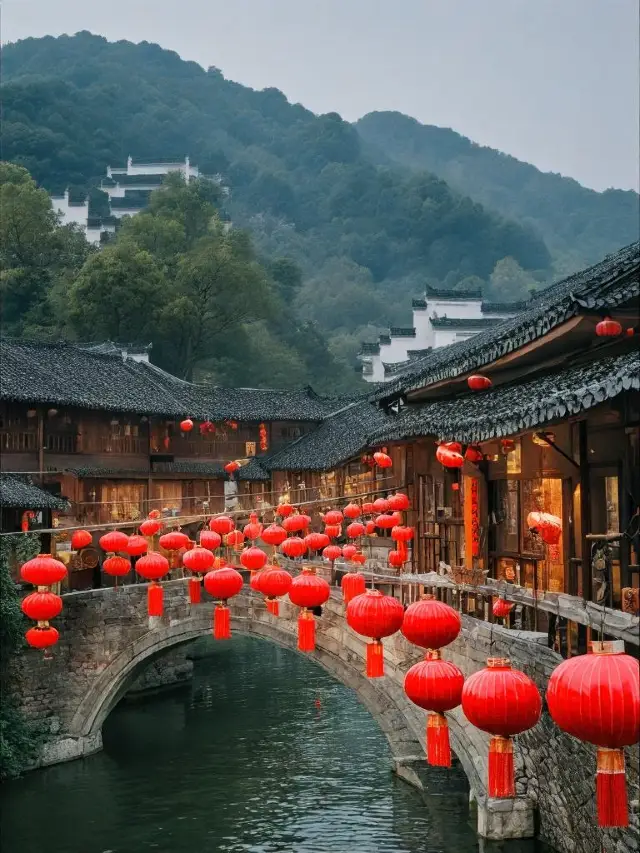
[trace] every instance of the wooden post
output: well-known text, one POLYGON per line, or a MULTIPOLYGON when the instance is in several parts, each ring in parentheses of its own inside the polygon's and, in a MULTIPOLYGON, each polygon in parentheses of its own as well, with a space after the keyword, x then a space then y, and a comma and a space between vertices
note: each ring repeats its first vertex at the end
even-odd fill
POLYGON ((591 568, 590 545, 585 536, 591 532, 590 473, 588 461, 588 436, 586 419, 579 422, 579 449, 580 471, 580 502, 581 524, 582 550, 581 578, 582 582, 582 595, 585 600, 591 600, 591 568))
POLYGON ((43 484, 44 478, 44 416, 42 408, 38 408, 37 432, 38 450, 38 460, 39 480, 41 485, 43 484))

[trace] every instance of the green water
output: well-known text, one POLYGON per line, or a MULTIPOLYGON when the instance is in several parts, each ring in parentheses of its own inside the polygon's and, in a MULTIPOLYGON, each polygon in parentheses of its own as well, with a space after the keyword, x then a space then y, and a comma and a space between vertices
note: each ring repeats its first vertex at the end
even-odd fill
POLYGON ((90 758, 38 771, 2 787, 1 853, 264 853, 470 853, 477 850, 523 853, 542 853, 532 841, 489 846, 477 840, 469 814, 466 784, 460 768, 434 778, 426 797, 393 776, 387 740, 354 694, 305 657, 259 640, 238 637, 216 647, 212 656, 197 662, 193 683, 181 690, 118 706, 104 725, 104 751, 90 758))

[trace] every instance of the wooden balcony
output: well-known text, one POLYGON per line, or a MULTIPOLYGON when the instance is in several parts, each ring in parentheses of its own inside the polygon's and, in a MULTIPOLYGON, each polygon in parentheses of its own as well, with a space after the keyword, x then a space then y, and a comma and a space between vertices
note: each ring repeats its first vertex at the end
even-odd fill
POLYGON ((22 453, 37 452, 38 448, 37 430, 14 431, 12 430, 2 430, 0 433, 0 452, 9 452, 22 453))

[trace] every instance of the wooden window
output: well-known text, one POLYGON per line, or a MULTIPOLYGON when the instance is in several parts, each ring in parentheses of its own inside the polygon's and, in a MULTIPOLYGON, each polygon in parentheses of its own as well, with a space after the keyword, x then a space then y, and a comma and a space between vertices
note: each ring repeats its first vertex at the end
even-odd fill
POLYGON ((154 481, 152 485, 151 502, 151 508, 158 509, 163 513, 167 513, 173 515, 180 515, 182 507, 183 485, 181 481, 154 481))
POLYGON ((143 483, 115 483, 103 483, 100 490, 101 514, 103 518, 115 521, 128 521, 140 519, 144 514, 143 504, 145 487, 143 483))

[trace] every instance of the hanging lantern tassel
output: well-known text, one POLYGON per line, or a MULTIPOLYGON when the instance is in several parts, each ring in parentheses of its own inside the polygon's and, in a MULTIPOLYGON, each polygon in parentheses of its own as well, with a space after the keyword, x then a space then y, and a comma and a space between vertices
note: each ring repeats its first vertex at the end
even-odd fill
POLYGON ((188 586, 189 590, 189 596, 190 604, 197 604, 201 603, 201 587, 200 576, 189 578, 188 586))
POLYGON ((366 664, 366 673, 367 677, 380 677, 384 675, 384 651, 382 641, 377 639, 367 645, 366 664))
POLYGON ((452 763, 449 736, 449 730, 447 721, 444 714, 433 712, 428 715, 427 722, 426 736, 427 750, 427 760, 430 765, 450 768, 452 763))
POLYGON ((268 612, 277 617, 279 616, 279 602, 277 598, 266 598, 266 607, 268 612))
POLYGON ((301 612, 298 621, 298 650, 304 652, 311 652, 315 650, 315 621, 313 613, 309 610, 305 608, 301 612))
POLYGON ((163 599, 164 595, 162 586, 155 581, 152 581, 149 585, 147 590, 148 608, 148 616, 162 616, 163 612, 163 599))
POLYGON ((407 545, 404 540, 400 540, 397 544, 397 549, 402 559, 403 563, 407 561, 407 545))
POLYGON ((511 738, 499 736, 493 736, 490 742, 489 751, 488 776, 489 797, 510 798, 515 797, 514 761, 513 754, 513 742, 511 738))
POLYGON ((623 827, 629 825, 625 772, 625 763, 624 754, 621 749, 597 748, 597 759, 596 794, 597 805, 598 825, 602 827, 623 827))
POLYGON ((214 612, 213 629, 214 639, 219 640, 231 639, 230 616, 230 610, 224 601, 216 605, 214 612))

